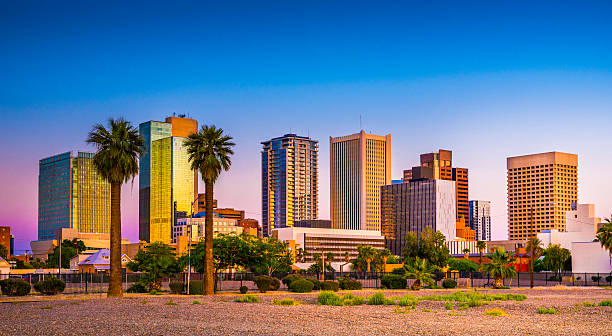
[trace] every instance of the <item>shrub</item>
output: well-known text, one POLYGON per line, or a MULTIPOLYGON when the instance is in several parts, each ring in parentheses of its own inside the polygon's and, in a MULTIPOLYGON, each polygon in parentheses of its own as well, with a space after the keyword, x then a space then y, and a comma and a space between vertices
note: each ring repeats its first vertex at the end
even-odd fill
POLYGON ((313 285, 313 290, 320 290, 321 288, 321 283, 318 279, 310 277, 306 277, 305 280, 310 281, 313 285))
POLYGON ((204 281, 202 280, 194 280, 190 282, 190 295, 203 295, 204 293, 204 281))
POLYGON ((612 307, 612 300, 608 299, 606 300, 604 300, 599 303, 599 306, 603 306, 612 307))
POLYGON ((320 288, 322 290, 330 290, 335 292, 339 290, 339 284, 337 281, 327 280, 322 282, 321 281, 320 288))
POLYGON ((597 282, 601 280, 603 278, 600 276, 592 276, 591 278, 593 282, 597 282))
POLYGON ((276 278, 272 278, 272 281, 270 285, 270 289, 271 291, 275 291, 279 289, 281 284, 280 280, 276 278))
POLYGON ((407 285, 407 282, 404 276, 395 274, 385 274, 381 279, 381 284, 384 288, 393 289, 405 289, 407 285))
POLYGON ((454 309, 453 308, 453 304, 449 302, 448 302, 444 304, 445 309, 448 310, 454 309))
POLYGON ((436 281, 436 282, 441 280, 444 279, 444 278, 446 274, 443 272, 439 270, 434 270, 433 273, 433 280, 436 281))
POLYGON ((549 308, 539 307, 537 311, 537 314, 556 314, 557 312, 555 308, 549 308))
POLYGON ((387 301, 383 293, 381 292, 377 292, 368 299, 367 304, 368 305, 383 305, 387 303, 387 301))
POLYGON ((39 292, 45 295, 55 295, 63 292, 65 288, 65 283, 61 280, 54 277, 50 277, 46 279, 35 283, 34 288, 39 292))
POLYGON ((164 294, 160 291, 154 289, 148 292, 150 293, 148 294, 153 295, 160 295, 164 294))
POLYGON ((241 286, 239 289, 240 293, 242 294, 246 294, 248 291, 248 287, 246 286, 241 286))
POLYGON ((306 279, 295 280, 291 285, 291 291, 299 293, 305 293, 310 292, 313 290, 314 286, 313 282, 310 281, 306 279))
POLYGON ((171 298, 169 301, 164 304, 167 305, 177 306, 179 304, 175 303, 171 298))
POLYGON ((143 284, 139 282, 133 284, 127 289, 127 293, 146 293, 147 291, 147 287, 143 284))
POLYGON ((361 282, 358 281, 349 277, 345 277, 347 278, 343 278, 339 279, 339 287, 344 290, 361 290, 362 286, 361 282))
POLYGON ((259 297, 254 295, 253 295, 248 294, 241 297, 235 299, 234 302, 249 303, 259 303, 260 301, 259 297))
POLYGON ((394 269, 391 273, 393 274, 400 275, 404 276, 406 272, 406 269, 402 267, 394 269))
POLYGON ((457 287, 457 283, 456 280, 448 278, 449 279, 444 279, 442 283, 442 287, 448 289, 455 288, 457 287))
POLYGON ((361 305, 365 303, 365 299, 363 297, 354 295, 349 293, 340 298, 336 293, 329 291, 322 291, 318 296, 318 302, 320 305, 335 306, 354 306, 361 305))
POLYGON ((353 306, 362 305, 365 303, 365 299, 363 297, 354 295, 349 293, 349 294, 344 295, 342 298, 342 305, 345 306, 353 306))
POLYGON ((282 283, 285 284, 290 290, 290 286, 292 282, 303 278, 301 275, 297 274, 291 274, 282 279, 282 283))
POLYGON ((495 308, 485 311, 484 315, 495 316, 507 316, 507 313, 503 310, 499 308, 495 308))
POLYGON ((399 306, 405 307, 408 306, 412 306, 413 308, 418 304, 419 300, 418 298, 412 295, 406 295, 402 297, 401 297, 399 301, 399 306))
POLYGON ((480 306, 484 304, 483 301, 479 301, 478 299, 472 298, 473 299, 469 299, 467 302, 468 307, 476 307, 480 306))
POLYGON ((194 300, 193 302, 194 306, 196 304, 201 304, 200 301, 196 300, 194 300))
POLYGON ((173 281, 174 282, 170 282, 169 285, 171 292, 175 294, 181 294, 184 292, 185 288, 184 284, 183 282, 173 281))
POLYGON ((284 306, 295 306, 300 304, 300 302, 290 298, 286 298, 276 301, 274 301, 274 304, 284 306))
POLYGON ((274 279, 268 276, 257 276, 253 280, 257 286, 258 290, 262 293, 268 292, 267 291, 271 288, 273 280, 274 279))
POLYGON ((583 307, 594 307, 598 305, 594 302, 583 301, 582 304, 583 307))
POLYGON ((479 267, 479 265, 474 262, 470 260, 464 259, 460 259, 450 258, 448 261, 449 268, 452 270, 462 271, 467 272, 474 272, 478 271, 479 267))
POLYGON ((0 289, 3 295, 12 296, 24 296, 30 293, 31 287, 29 283, 23 280, 19 279, 9 279, 11 278, 0 281, 0 289))
POLYGON ((609 283, 612 282, 612 275, 608 275, 610 276, 606 276, 605 281, 609 283))

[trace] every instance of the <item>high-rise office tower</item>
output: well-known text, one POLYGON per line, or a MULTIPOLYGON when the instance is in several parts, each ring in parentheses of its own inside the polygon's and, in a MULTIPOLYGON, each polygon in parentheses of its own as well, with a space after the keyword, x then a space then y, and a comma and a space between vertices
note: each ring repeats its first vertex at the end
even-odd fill
MULTIPOLYGON (((464 222, 467 224, 469 220, 469 203, 468 176, 468 169, 464 168, 457 168, 452 166, 452 151, 442 149, 435 153, 420 154, 420 163, 421 167, 428 167, 433 169, 433 179, 451 180, 456 182, 456 204, 457 208, 456 213, 458 226, 464 222)), ((404 182, 408 182, 411 180, 414 168, 409 170, 404 170, 404 182)), ((458 238, 468 238, 466 236, 458 238)), ((466 232, 464 229, 462 232, 466 232)))
POLYGON ((330 137, 330 158, 331 218, 333 228, 344 229, 380 230, 380 194, 381 186, 391 184, 390 166, 391 162, 391 134, 385 136, 366 134, 363 130, 359 133, 338 137, 330 137))
POLYGON ((198 174, 191 169, 186 148, 184 144, 188 136, 198 131, 198 124, 196 120, 181 116, 166 118, 165 122, 151 121, 140 124, 140 133, 144 140, 144 151, 140 159, 139 188, 139 237, 142 241, 171 243, 172 226, 178 218, 186 217, 192 210, 191 206, 198 194, 198 174))
POLYGON ((262 154, 262 222, 263 236, 272 236, 272 229, 292 226, 297 221, 318 219, 318 141, 305 137, 292 134, 284 134, 286 135, 262 142, 263 147, 262 154))
POLYGON ((578 162, 578 155, 556 152, 545 153, 512 157, 507 158, 508 192, 508 207, 509 239, 513 240, 526 239, 546 229, 556 229, 560 231, 565 231, 565 212, 572 210, 572 204, 578 204, 577 170, 578 162))
POLYGON ((395 255, 401 255, 406 243, 406 234, 411 233, 420 238, 422 232, 428 227, 435 231, 439 231, 449 240, 456 239, 456 186, 455 181, 425 178, 417 178, 406 183, 386 185, 381 188, 381 233, 385 238, 387 248, 395 255))
POLYGON ((491 218, 490 201, 477 200, 473 200, 469 202, 469 225, 472 230, 476 231, 476 240, 481 241, 491 241, 491 218))
POLYGON ((110 233, 110 184, 99 175, 93 165, 93 153, 78 152, 76 156, 68 152, 39 160, 38 218, 38 240, 55 239, 57 229, 64 228, 72 228, 84 233, 110 233))

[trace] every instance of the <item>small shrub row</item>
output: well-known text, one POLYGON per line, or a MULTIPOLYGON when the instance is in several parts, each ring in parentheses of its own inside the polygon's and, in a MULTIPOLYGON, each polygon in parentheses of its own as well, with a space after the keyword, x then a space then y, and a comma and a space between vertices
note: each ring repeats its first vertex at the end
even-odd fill
POLYGON ((442 283, 442 287, 448 289, 456 288, 457 287, 457 283, 456 280, 448 278, 446 279, 444 279, 442 283))
MULTIPOLYGON (((169 283, 169 285, 170 289, 173 294, 182 294, 185 290, 185 286, 183 282, 173 281, 169 283)), ((191 287, 190 290, 191 292, 191 287)))
POLYGON ((284 306, 294 306, 299 305, 302 303, 300 302, 290 298, 285 298, 280 300, 274 301, 274 304, 284 306))
POLYGON ((405 276, 396 274, 385 274, 381 279, 381 284, 383 288, 390 289, 405 289, 407 286, 407 282, 405 276))
POLYGON ((143 284, 138 282, 133 284, 127 289, 126 293, 147 293, 147 287, 143 284))
POLYGON ((253 281, 256 285, 258 289, 261 293, 264 293, 268 291, 274 291, 279 289, 280 287, 280 282, 281 281, 276 278, 271 277, 267 276, 256 276, 253 281))
POLYGON ((29 283, 23 280, 19 279, 12 279, 7 279, 0 281, 0 289, 3 295, 12 296, 24 296, 30 293, 31 287, 29 283))
POLYGON ((367 304, 368 305, 393 305, 395 304, 395 300, 390 298, 386 298, 382 292, 377 292, 368 299, 367 304))
POLYGON ((50 277, 44 280, 39 281, 34 284, 34 289, 42 294, 47 295, 55 295, 63 292, 65 288, 65 283, 61 280, 54 277, 50 277))
POLYGON ((235 299, 234 302, 249 303, 259 303, 260 301, 259 297, 255 295, 252 295, 249 294, 242 296, 235 299))
POLYGON ((320 305, 335 306, 353 306, 362 305, 365 303, 365 299, 363 297, 354 295, 349 293, 341 297, 335 293, 331 291, 322 291, 318 296, 318 302, 320 305))
POLYGON ((485 311, 484 315, 495 316, 507 316, 507 313, 503 310, 499 308, 495 308, 485 311))
POLYGON ((537 311, 537 314, 557 314, 557 310, 554 308, 549 308, 539 307, 537 311))

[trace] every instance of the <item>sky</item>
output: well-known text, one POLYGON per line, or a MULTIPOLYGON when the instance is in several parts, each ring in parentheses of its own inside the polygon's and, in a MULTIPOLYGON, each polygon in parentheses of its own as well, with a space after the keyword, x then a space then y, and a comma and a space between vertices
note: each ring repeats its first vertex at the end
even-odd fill
MULTIPOLYGON (((401 2, 319 1, 238 2, 143 2, 135 5, 118 2, 64 2, 4 1, 0 5, 0 225, 10 225, 19 254, 36 238, 38 165, 39 159, 71 150, 94 151, 84 140, 92 125, 120 115, 136 124, 184 113, 204 124, 215 124, 237 140, 232 168, 221 176, 214 192, 220 206, 245 209, 248 217, 261 219, 261 142, 290 132, 312 137, 320 142, 320 218, 329 218, 329 137, 358 133, 360 126, 368 132, 392 135, 392 178, 401 179, 403 169, 418 165, 419 154, 444 149, 452 149, 455 166, 469 168, 469 199, 492 200, 493 239, 507 239, 506 157, 552 151, 579 154, 579 203, 595 203, 597 216, 608 217, 612 211, 612 141, 610 137, 612 111, 612 2, 454 1, 401 2)), ((138 238, 138 180, 123 186, 122 218, 123 236, 135 242, 138 238)))

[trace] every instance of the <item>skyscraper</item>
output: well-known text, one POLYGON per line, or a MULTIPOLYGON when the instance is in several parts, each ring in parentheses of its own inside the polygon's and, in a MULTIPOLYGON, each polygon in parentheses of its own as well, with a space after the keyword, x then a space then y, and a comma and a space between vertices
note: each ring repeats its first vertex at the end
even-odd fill
POLYGON ((476 240, 481 241, 491 241, 491 218, 490 201, 477 200, 473 200, 469 202, 469 225, 472 230, 476 231, 476 240))
POLYGON ((406 183, 388 185, 381 187, 381 233, 385 238, 387 248, 395 255, 401 255, 406 243, 406 234, 411 233, 420 238, 422 232, 428 227, 435 231, 439 231, 449 240, 455 239, 456 225, 455 221, 456 215, 456 192, 455 181, 423 178, 425 179, 414 179, 406 183))
POLYGON ((139 192, 139 237, 142 241, 171 243, 172 226, 178 218, 185 217, 191 213, 191 204, 198 194, 198 185, 197 172, 191 170, 187 152, 184 143, 187 137, 198 130, 197 120, 180 117, 168 117, 165 122, 151 121, 139 124, 140 133, 145 142, 143 154, 140 159, 139 192))
MULTIPOLYGON (((452 158, 452 151, 440 149, 437 153, 420 154, 420 167, 428 167, 433 169, 433 179, 451 180, 456 182, 456 204, 457 208, 456 212, 458 228, 464 222, 469 225, 469 189, 468 168, 459 168, 453 167, 452 158)), ((409 182, 412 178, 414 168, 409 170, 404 170, 404 182, 409 182)), ((458 238, 467 238, 467 234, 458 238)), ((459 232, 467 232, 465 229, 459 232)))
POLYGON ((391 162, 391 134, 385 136, 366 134, 363 130, 359 133, 338 137, 330 137, 330 167, 331 213, 332 226, 337 229, 370 230, 380 230, 380 192, 381 186, 391 184, 390 166, 391 162))
POLYGON ((38 240, 54 239, 58 228, 72 228, 84 233, 110 233, 110 184, 99 175, 93 165, 93 153, 78 152, 75 157, 71 152, 67 152, 39 160, 39 169, 38 214, 38 240))
POLYGON ((262 219, 263 235, 269 237, 272 233, 272 229, 293 226, 295 221, 318 219, 318 141, 294 134, 284 134, 286 135, 262 142, 263 147, 262 154, 262 219))
POLYGON ((572 210, 572 204, 578 204, 577 170, 578 160, 577 155, 557 152, 548 152, 507 158, 508 190, 508 207, 509 239, 513 240, 520 239, 526 239, 546 229, 556 229, 562 232, 565 231, 565 212, 572 210))

